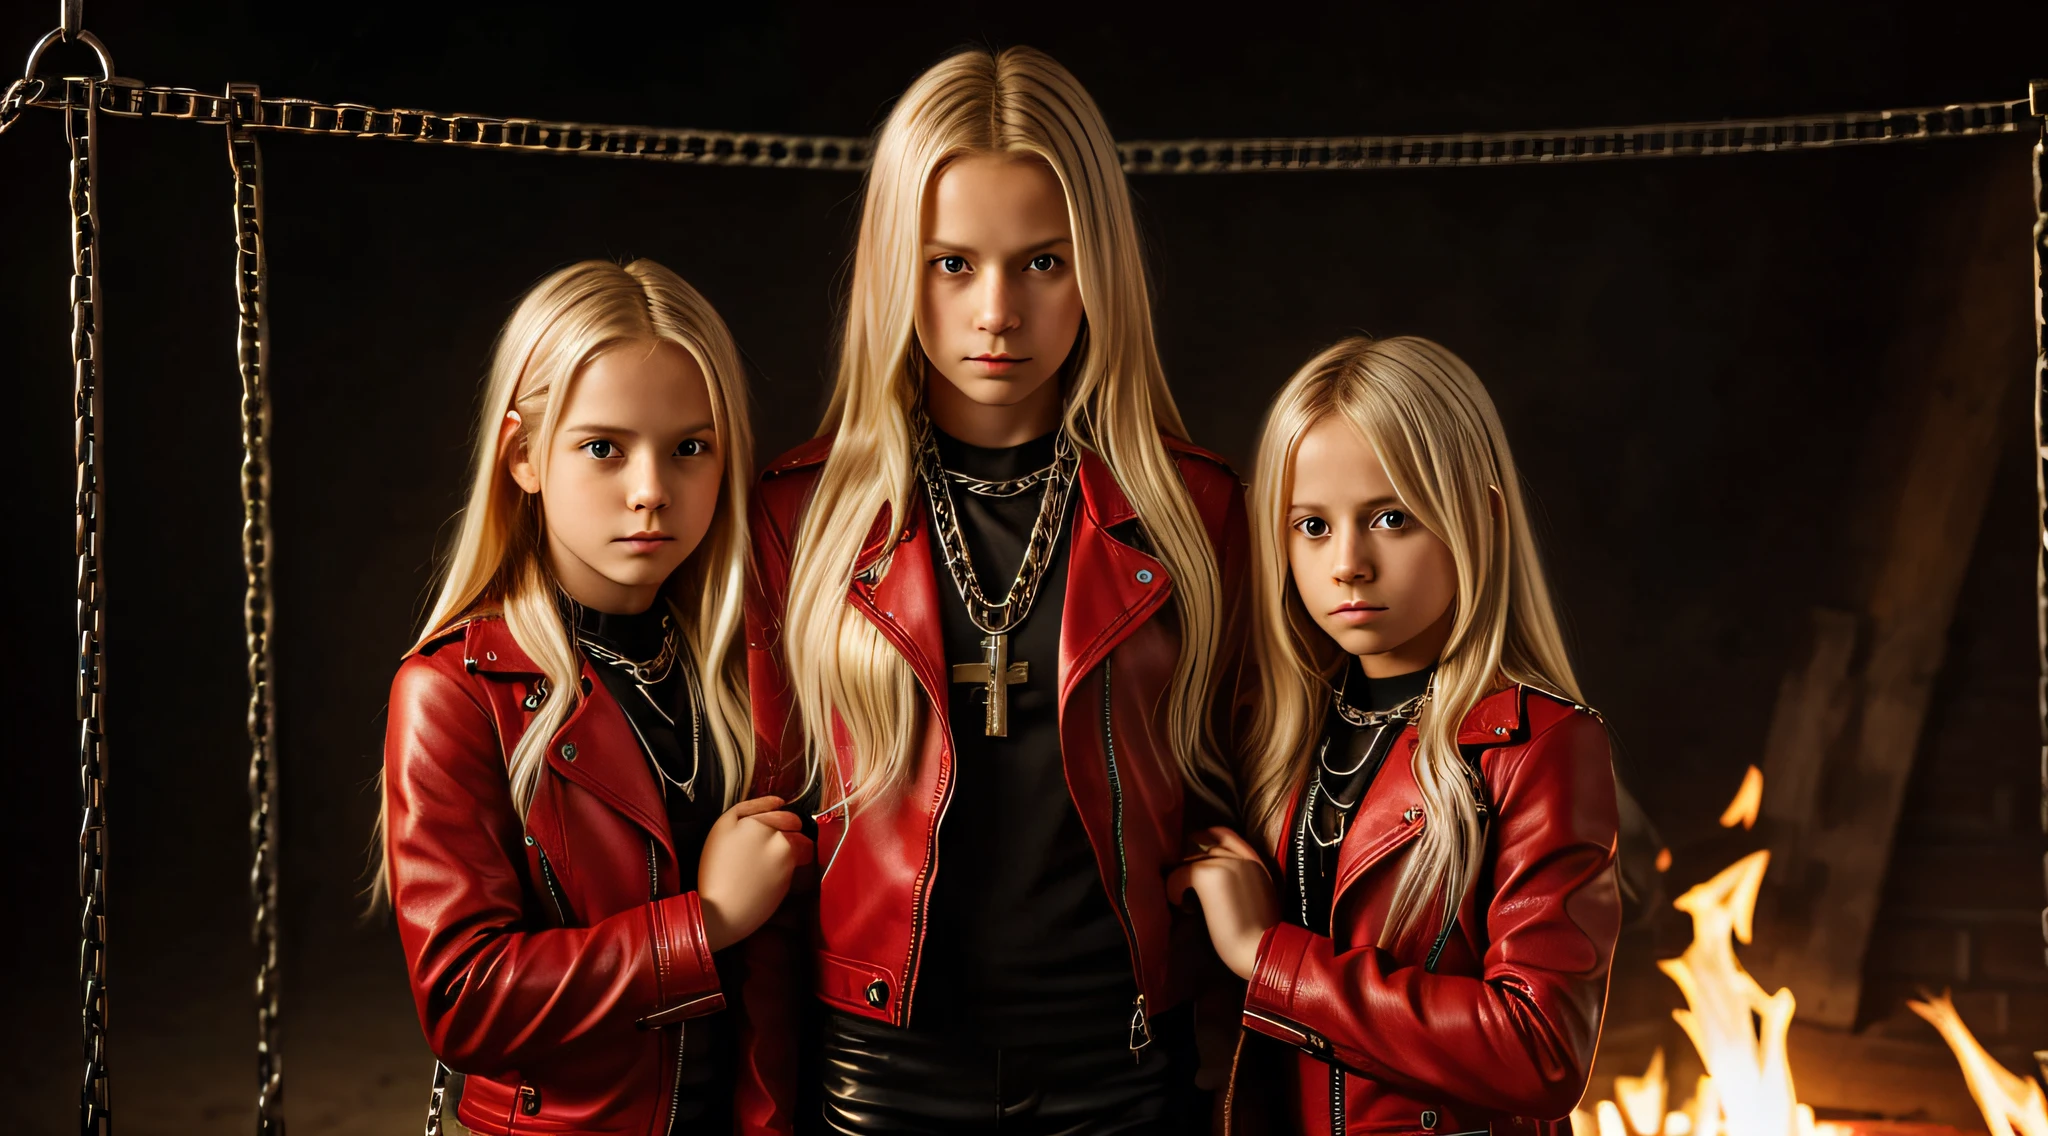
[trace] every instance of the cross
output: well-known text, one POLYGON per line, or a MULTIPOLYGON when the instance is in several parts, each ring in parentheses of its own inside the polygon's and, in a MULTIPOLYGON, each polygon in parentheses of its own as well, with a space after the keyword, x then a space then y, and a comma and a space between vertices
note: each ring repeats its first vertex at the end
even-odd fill
POLYGON ((982 641, 984 658, 982 662, 954 664, 951 669, 951 682, 981 684, 986 707, 985 736, 1007 737, 1007 693, 1010 685, 1028 682, 1028 661, 1009 662, 1008 634, 987 635, 982 641))

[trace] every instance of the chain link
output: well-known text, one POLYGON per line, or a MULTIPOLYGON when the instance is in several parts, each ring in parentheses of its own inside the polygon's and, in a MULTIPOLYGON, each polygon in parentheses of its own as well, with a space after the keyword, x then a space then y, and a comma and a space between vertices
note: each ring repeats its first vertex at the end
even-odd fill
MULTIPOLYGON (((2037 647, 2040 672, 2037 708, 2041 731, 2041 809, 2039 818, 2042 831, 2048 834, 2048 420, 2048 340, 2048 262, 2048 81, 2037 81, 2031 86, 2032 110, 2041 117, 2041 133, 2032 151, 2033 201, 2036 215, 2032 232, 2034 279, 2032 306, 2036 326, 2035 419, 2037 494, 2037 647)), ((2042 912, 2043 958, 2048 962, 2048 906, 2042 912)), ((2048 1080, 2048 1049, 2035 1054, 2048 1080)), ((2044 857, 2044 883, 2048 883, 2048 857, 2044 857)))
MULTIPOLYGON (((2025 99, 1869 112, 1571 130, 1307 138, 1143 140, 1120 145, 1124 168, 1131 173, 1207 173, 1455 167, 1771 152, 2009 133, 2031 128, 2037 119, 2025 99)), ((259 99, 243 124, 247 129, 374 138, 493 149, 569 153, 706 164, 862 170, 871 156, 868 138, 679 130, 490 117, 284 98, 259 99)), ((228 97, 182 88, 145 86, 136 80, 111 80, 99 88, 103 113, 223 124, 229 120, 228 97)), ((29 82, 25 105, 62 106, 61 81, 29 82)), ((4 129, 6 108, 0 104, 0 129, 4 129)))
POLYGON ((108 1136, 111 1126, 107 1063, 107 965, 105 884, 108 844, 105 812, 107 760, 103 718, 104 679, 103 509, 100 417, 102 409, 96 176, 97 111, 96 82, 81 80, 79 101, 64 108, 66 140, 69 148, 73 267, 71 289, 75 430, 77 706, 82 821, 79 840, 80 935, 79 982, 84 1069, 80 1105, 80 1131, 86 1136, 108 1136))
POLYGON ((245 581, 244 619, 249 689, 248 713, 251 865, 252 937, 259 958, 255 989, 257 1008, 257 1136, 283 1136, 282 1057, 279 1048, 278 812, 275 806, 278 776, 275 748, 274 663, 270 645, 274 622, 270 472, 271 403, 268 380, 267 269, 263 237, 262 164, 258 141, 242 124, 242 112, 256 104, 260 94, 254 86, 231 84, 228 88, 228 150, 234 180, 235 282, 238 307, 237 351, 242 393, 241 410, 243 456, 240 479, 244 513, 242 546, 245 581))

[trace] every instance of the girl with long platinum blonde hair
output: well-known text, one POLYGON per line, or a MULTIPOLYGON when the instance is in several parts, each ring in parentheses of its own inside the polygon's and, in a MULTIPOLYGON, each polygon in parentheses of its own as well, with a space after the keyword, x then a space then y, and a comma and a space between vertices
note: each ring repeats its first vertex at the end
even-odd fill
POLYGON ((422 1026, 438 1059, 468 1076, 459 1115, 473 1132, 505 1133, 524 1119, 563 1131, 661 1133, 729 1126, 733 1046, 716 955, 773 913, 810 844, 779 798, 741 800, 753 774, 742 639, 751 447, 744 374, 730 333, 707 301, 672 271, 645 260, 580 262, 549 275, 525 295, 499 337, 482 400, 470 493, 424 629, 393 680, 386 740, 378 891, 395 915, 422 1026))
POLYGON ((825 1124, 835 1132, 919 1131, 994 1099, 1019 1102, 1010 1123, 1072 1131, 1183 1131, 1192 1079, 1191 966, 1162 886, 1189 829, 1229 815, 1244 553, 1242 489, 1222 460, 1190 444, 1160 367, 1135 219, 1114 142, 1093 100, 1069 72, 1039 51, 964 49, 918 77, 880 128, 863 203, 832 396, 817 438, 768 466, 756 494, 757 587, 748 616, 760 792, 816 792, 820 891, 791 902, 786 925, 752 938, 740 1118, 747 1131, 790 1131, 800 1090, 780 1046, 807 1000, 825 1005, 825 1124))
POLYGON ((1219 956, 1248 984, 1232 1115, 1266 1111, 1291 1118, 1297 1131, 1379 1132, 1401 1124, 1444 1132, 1556 1127, 1580 1099, 1595 1051, 1620 909, 1614 862, 1618 820, 1606 727, 1581 701, 1543 574, 1505 433, 1486 389, 1458 356, 1428 339, 1346 339, 1309 360, 1284 386, 1264 422, 1251 501, 1254 640, 1262 678, 1244 779, 1248 833, 1210 829, 1168 890, 1196 892, 1219 956), (1249 1075, 1269 1059, 1265 1038, 1296 1050, 1271 1077, 1249 1075))

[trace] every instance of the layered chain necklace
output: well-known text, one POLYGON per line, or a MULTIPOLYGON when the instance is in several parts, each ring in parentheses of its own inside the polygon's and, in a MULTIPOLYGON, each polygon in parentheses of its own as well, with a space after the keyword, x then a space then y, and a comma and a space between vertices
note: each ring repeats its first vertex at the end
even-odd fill
POLYGON ((1327 731, 1317 750, 1317 771, 1309 780, 1300 827, 1295 836, 1295 877, 1298 887, 1302 925, 1310 925, 1307 855, 1311 843, 1323 854, 1342 843, 1350 820, 1370 785, 1359 785, 1348 802, 1324 787, 1326 782, 1355 776, 1370 763, 1383 760, 1392 743, 1433 698, 1434 675, 1425 691, 1387 710, 1363 710, 1349 704, 1344 697, 1352 668, 1348 667, 1343 683, 1331 690, 1332 706, 1342 720, 1353 727, 1374 731, 1349 769, 1332 768, 1328 760, 1331 739, 1327 731), (1327 803, 1334 815, 1334 831, 1325 831, 1319 824, 1317 802, 1327 803))
MULTIPOLYGON (((679 631, 665 613, 662 618, 662 646, 652 658, 636 661, 578 630, 578 643, 592 660, 616 668, 627 676, 646 704, 673 730, 677 725, 675 716, 662 706, 652 689, 664 683, 676 669, 682 654, 679 631)), ((631 714, 624 715, 662 780, 680 789, 690 801, 694 801, 696 784, 701 768, 701 722, 696 679, 689 666, 681 666, 691 726, 691 773, 687 780, 677 780, 666 769, 631 714)))
POLYGON ((987 481, 944 470, 930 420, 921 413, 916 424, 918 471, 926 492, 939 547, 972 624, 983 633, 983 658, 979 662, 954 664, 951 669, 952 682, 982 684, 985 701, 985 736, 1007 737, 1008 686, 1029 681, 1029 662, 1009 660, 1009 634, 1027 618, 1062 529, 1066 503, 1078 466, 1078 452, 1063 426, 1056 437, 1053 464, 1023 477, 1004 481, 987 481), (1039 510, 1017 573, 1000 602, 989 601, 976 575, 961 532, 951 490, 955 483, 980 496, 1011 497, 1044 484, 1039 510))

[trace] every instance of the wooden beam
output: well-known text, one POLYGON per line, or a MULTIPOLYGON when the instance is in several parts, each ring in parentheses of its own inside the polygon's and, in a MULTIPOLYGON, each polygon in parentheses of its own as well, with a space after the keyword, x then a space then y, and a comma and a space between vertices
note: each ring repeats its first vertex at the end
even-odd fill
POLYGON ((1849 1030, 1857 1022, 1864 958, 1878 909, 1900 811, 1953 615, 1988 497, 1997 454, 2025 389, 2026 326, 2014 319, 2014 281, 2023 277, 2024 190, 2014 178, 1995 176, 1954 204, 1928 258, 1934 292, 1892 353, 1907 395, 1905 443, 1894 442, 1901 419, 1882 415, 1868 444, 1861 500, 1848 515, 1870 523, 1852 526, 1850 544, 1867 550, 1866 579, 1853 611, 1816 610, 1810 650, 1782 683, 1765 749, 1763 812, 1773 857, 1758 911, 1758 931, 1745 962, 1767 987, 1790 987, 1801 1023, 1849 1030))

